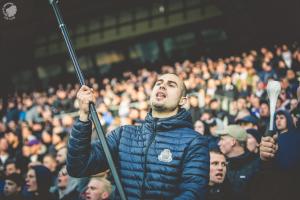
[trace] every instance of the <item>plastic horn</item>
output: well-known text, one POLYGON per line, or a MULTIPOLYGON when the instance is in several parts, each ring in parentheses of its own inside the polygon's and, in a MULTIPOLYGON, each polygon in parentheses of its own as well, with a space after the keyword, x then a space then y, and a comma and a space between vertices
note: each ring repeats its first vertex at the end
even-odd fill
POLYGON ((279 81, 269 80, 267 86, 267 93, 269 98, 270 106, 270 117, 269 130, 269 134, 273 133, 274 123, 274 117, 277 101, 279 94, 281 90, 281 86, 279 81))

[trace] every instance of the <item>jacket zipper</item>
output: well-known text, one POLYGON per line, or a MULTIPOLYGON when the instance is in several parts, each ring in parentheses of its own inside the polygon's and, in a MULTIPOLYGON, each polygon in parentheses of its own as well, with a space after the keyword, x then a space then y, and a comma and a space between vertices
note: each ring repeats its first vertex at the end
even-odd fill
POLYGON ((150 140, 147 146, 146 147, 144 154, 144 161, 143 166, 144 170, 143 175, 143 179, 141 191, 141 200, 142 200, 145 194, 145 187, 146 177, 148 172, 147 171, 147 157, 149 149, 155 138, 156 134, 156 129, 157 123, 156 125, 156 121, 155 119, 153 126, 153 134, 151 134, 150 140))

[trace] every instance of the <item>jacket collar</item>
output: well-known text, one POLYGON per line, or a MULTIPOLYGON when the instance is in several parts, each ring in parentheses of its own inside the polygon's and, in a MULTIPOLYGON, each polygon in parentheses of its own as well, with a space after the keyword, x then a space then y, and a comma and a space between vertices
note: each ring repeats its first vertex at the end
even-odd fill
POLYGON ((145 120, 145 124, 148 128, 153 129, 155 128, 156 130, 163 131, 179 128, 193 128, 192 122, 191 120, 191 116, 190 112, 182 108, 181 108, 176 115, 166 118, 154 118, 151 113, 151 110, 147 115, 145 120))

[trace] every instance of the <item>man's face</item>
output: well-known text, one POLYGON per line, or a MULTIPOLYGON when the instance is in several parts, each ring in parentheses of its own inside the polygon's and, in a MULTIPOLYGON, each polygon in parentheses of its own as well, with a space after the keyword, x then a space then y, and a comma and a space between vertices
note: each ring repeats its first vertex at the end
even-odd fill
POLYGON ((222 137, 221 135, 220 140, 218 144, 222 153, 225 155, 227 155, 231 152, 234 145, 234 138, 230 137, 232 136, 225 135, 223 136, 222 137))
POLYGON ((98 180, 92 179, 89 183, 87 187, 86 194, 86 199, 89 200, 100 200, 104 199, 103 195, 105 192, 103 190, 103 183, 98 180))
MULTIPOLYGON (((68 174, 64 172, 65 173, 59 173, 58 177, 57 181, 58 179, 58 184, 57 182, 58 188, 63 189, 65 189, 66 188, 68 184, 69 176, 68 174)), ((61 171, 63 170, 66 171, 66 170, 64 167, 61 171)))
POLYGON ((13 173, 18 173, 18 171, 15 164, 13 163, 9 163, 11 164, 7 164, 6 167, 5 172, 6 176, 7 176, 13 173))
POLYGON ((45 156, 43 160, 43 165, 45 166, 52 172, 56 170, 56 165, 57 167, 56 159, 55 161, 52 157, 48 156, 45 156))
POLYGON ((57 163, 60 165, 65 164, 66 160, 67 150, 66 148, 64 148, 60 149, 57 153, 56 158, 57 163))
POLYGON ((33 192, 37 191, 38 188, 37 183, 36 174, 34 170, 33 169, 29 169, 29 171, 27 173, 25 181, 26 181, 26 185, 27 189, 29 192, 33 192))
POLYGON ((258 147, 259 145, 255 138, 250 134, 247 134, 247 149, 251 152, 257 153, 256 152, 258 151, 258 147))
POLYGON ((246 100, 241 98, 237 100, 237 108, 239 111, 245 109, 246 107, 246 100))
POLYGON ((262 104, 260 107, 260 113, 261 117, 269 117, 270 113, 269 112, 269 108, 267 104, 262 104))
POLYGON ((225 178, 227 168, 226 167, 226 160, 224 155, 219 154, 212 152, 210 154, 210 178, 209 185, 219 184, 223 182, 225 178))
POLYGON ((18 192, 20 192, 21 188, 21 187, 17 185, 14 181, 10 180, 5 180, 4 193, 5 196, 10 196, 16 194, 18 192))
POLYGON ((189 99, 190 105, 193 107, 198 107, 199 101, 198 103, 198 98, 194 96, 191 96, 189 99))
POLYGON ((203 135, 205 130, 205 128, 203 122, 198 120, 198 121, 195 122, 194 127, 195 131, 196 131, 201 134, 203 135))
POLYGON ((0 141, 0 149, 3 151, 7 151, 8 149, 8 142, 6 138, 1 138, 0 141))
POLYGON ((167 74, 159 77, 154 86, 151 94, 150 101, 152 109, 157 111, 166 112, 171 112, 177 109, 180 102, 182 98, 182 89, 183 91, 182 81, 175 75, 171 74, 167 74))
POLYGON ((280 133, 281 132, 285 132, 287 129, 287 120, 285 116, 280 114, 277 114, 276 117, 276 126, 280 133))

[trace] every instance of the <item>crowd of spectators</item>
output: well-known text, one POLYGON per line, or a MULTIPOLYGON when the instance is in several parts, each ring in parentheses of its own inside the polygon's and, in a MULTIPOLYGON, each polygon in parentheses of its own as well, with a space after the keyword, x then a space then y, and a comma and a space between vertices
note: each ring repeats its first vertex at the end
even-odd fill
MULTIPOLYGON (((209 145, 211 153, 211 179, 209 183, 209 195, 211 199, 231 199, 247 199, 251 197, 251 178, 256 182, 267 175, 260 172, 262 158, 259 157, 259 145, 269 125, 270 115, 266 86, 269 79, 279 80, 282 88, 277 102, 275 126, 279 146, 275 163, 282 170, 291 171, 300 164, 298 137, 288 136, 299 134, 300 111, 296 94, 300 72, 300 49, 297 43, 290 45, 282 45, 245 52, 240 55, 217 59, 203 58, 194 62, 187 60, 181 63, 176 63, 172 66, 166 65, 161 67, 160 72, 142 68, 136 72, 128 71, 124 72, 122 77, 99 80, 95 77, 88 79, 86 84, 93 88, 96 99, 96 108, 105 131, 108 132, 121 125, 142 123, 149 109, 147 101, 154 83, 159 73, 176 73, 186 84, 189 102, 186 108, 190 110, 195 130, 209 138, 209 145)), ((36 91, 29 93, 11 95, 6 105, 0 98, 0 195, 5 199, 93 199, 107 199, 112 191, 112 186, 103 175, 89 179, 78 179, 68 176, 65 169, 66 155, 66 145, 68 136, 71 131, 74 120, 77 116, 78 105, 76 94, 79 88, 79 84, 69 84, 65 86, 60 85, 56 88, 52 87, 45 91, 36 91)))

